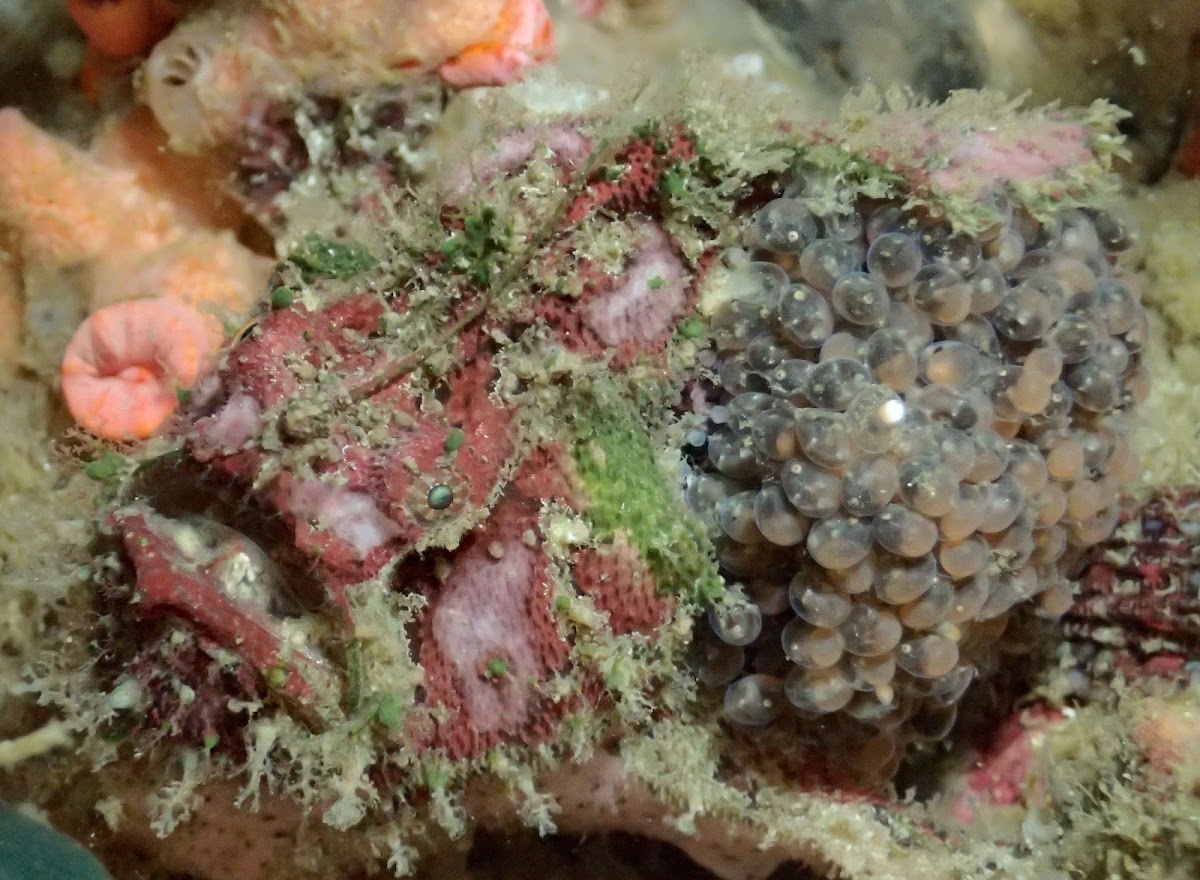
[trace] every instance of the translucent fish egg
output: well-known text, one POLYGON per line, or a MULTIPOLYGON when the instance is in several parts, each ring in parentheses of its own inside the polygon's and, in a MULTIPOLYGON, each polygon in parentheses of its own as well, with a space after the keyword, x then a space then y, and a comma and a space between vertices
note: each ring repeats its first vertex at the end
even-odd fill
POLYGON ((1040 381, 1051 384, 1058 379, 1062 371, 1063 363, 1061 352, 1052 347, 1039 347, 1031 350, 1025 357, 1022 363, 1023 368, 1037 374, 1040 381))
POLYGON ((1107 337, 1102 339, 1092 354, 1090 360, 1092 364, 1115 376, 1120 376, 1125 373, 1130 363, 1131 357, 1128 347, 1120 339, 1113 337, 1107 337))
POLYGON ((1075 482, 1067 492, 1066 514, 1073 519, 1078 520, 1087 519, 1099 511, 1103 505, 1103 498, 1096 481, 1084 479, 1075 482))
POLYGON ((830 214, 821 218, 821 223, 825 236, 848 242, 855 242, 863 236, 864 226, 861 215, 855 211, 830 214))
POLYGON ((1115 443, 1115 435, 1109 431, 1101 429, 1102 430, 1085 430, 1078 432, 1075 436, 1079 441, 1083 450, 1085 467, 1091 471, 1098 472, 1103 470, 1113 451, 1115 443))
POLYGON ((1030 420, 1032 425, 1038 428, 1052 429, 1066 427, 1072 415, 1074 408, 1074 395, 1064 381, 1060 380, 1051 386, 1049 401, 1041 413, 1030 420))
POLYGON ((1119 512, 1115 506, 1107 506, 1101 511, 1086 519, 1070 525, 1071 533, 1074 540, 1078 545, 1089 546, 1105 540, 1111 535, 1118 521, 1119 512))
POLYGON ((770 371, 791 355, 785 346, 781 345, 773 333, 763 333, 753 338, 745 349, 745 357, 747 365, 757 371, 770 371))
POLYGON ((844 411, 860 390, 871 384, 871 373, 865 365, 849 358, 839 358, 820 363, 810 371, 805 388, 805 394, 815 406, 828 410, 844 411))
POLYGON ((978 529, 985 533, 994 533, 1008 528, 1020 513, 1024 502, 1024 496, 1017 482, 1008 475, 1003 475, 987 488, 987 500, 984 518, 978 529))
POLYGON ((812 362, 802 359, 789 358, 782 361, 767 374, 770 392, 776 397, 795 403, 804 398, 804 389, 813 366, 812 362))
POLYGON ((904 339, 914 353, 918 351, 932 340, 933 334, 933 325, 929 319, 910 303, 894 300, 890 308, 887 323, 888 328, 896 330, 904 339))
POLYGON ((716 474, 705 473, 693 476, 689 479, 685 493, 685 500, 689 509, 695 513, 702 514, 713 510, 718 502, 737 491, 737 483, 716 474))
POLYGON ((902 332, 892 327, 885 327, 872 334, 867 343, 866 363, 875 379, 880 383, 898 392, 906 391, 916 381, 918 373, 917 359, 912 348, 902 332))
POLYGON ((1100 250, 1099 237, 1090 218, 1080 210, 1071 210, 1064 213, 1058 243, 1059 249, 1068 255, 1082 259, 1091 256, 1100 250))
MULTIPOLYGON (((949 430, 960 432, 953 435, 955 444, 972 443, 970 436, 963 432, 973 432, 990 427, 994 417, 994 412, 989 400, 980 390, 973 388, 961 388, 938 384, 930 384, 911 391, 906 398, 909 406, 921 411, 949 430)), ((961 455, 973 454, 973 449, 957 451, 961 455)))
POLYGON ((845 649, 852 654, 863 656, 877 656, 889 653, 899 643, 903 633, 903 628, 896 616, 889 612, 883 611, 864 603, 857 603, 847 618, 839 628, 844 641, 845 649))
POLYGON ((851 333, 842 331, 833 333, 821 346, 818 361, 822 363, 837 359, 847 359, 858 360, 860 352, 864 345, 863 341, 851 333))
POLYGON ((897 648, 894 655, 898 666, 912 675, 923 678, 937 678, 950 672, 957 664, 959 655, 958 646, 954 641, 937 634, 928 634, 903 643, 897 648))
POLYGON ((999 477, 1007 467, 1008 457, 1007 442, 993 430, 984 430, 971 435, 976 447, 975 454, 975 465, 966 478, 970 483, 989 483, 999 477))
POLYGON ((1033 534, 1034 548, 1033 559, 1036 564, 1043 565, 1050 564, 1058 561, 1067 549, 1067 537, 1066 530, 1058 525, 1051 525, 1046 527, 1034 530, 1033 534))
POLYGON ((1111 254, 1121 253, 1131 247, 1137 239, 1131 223, 1115 214, 1107 211, 1094 211, 1091 217, 1100 245, 1105 252, 1111 254))
MULTIPOLYGON (((1055 277, 1055 268, 1062 257, 1057 251, 1044 247, 1029 249, 1018 265, 1007 275, 1013 280, 1019 283, 1028 282, 1035 278, 1049 279, 1055 277)), ((1040 289, 1041 281, 1035 286, 1040 289)))
POLYGON ((975 378, 980 365, 979 353, 966 343, 953 341, 942 341, 930 344, 922 350, 918 362, 921 375, 929 383, 958 387, 969 385, 975 378))
POLYGON ((980 264, 967 280, 969 286, 971 299, 970 312, 977 314, 983 314, 989 312, 997 306, 1008 292, 1009 286, 1002 271, 992 262, 985 261, 980 264))
POLYGON ((1131 352, 1140 352, 1146 345, 1149 339, 1150 331, 1147 314, 1144 309, 1139 309, 1136 315, 1133 327, 1123 335, 1123 340, 1131 352))
POLYGON ((806 284, 793 284, 782 295, 779 307, 779 315, 781 326, 786 336, 800 348, 818 348, 833 331, 834 323, 832 313, 826 300, 818 291, 806 284))
POLYGON ((735 395, 727 404, 728 420, 734 427, 741 428, 748 427, 756 416, 770 409, 775 403, 771 395, 759 392, 744 392, 735 395))
POLYGON ((946 620, 954 624, 961 624, 975 620, 987 601, 990 593, 990 580, 984 570, 974 576, 956 585, 954 598, 947 612, 946 620))
POLYGON ((900 504, 890 504, 874 518, 874 536, 879 545, 888 551, 907 558, 919 558, 930 552, 938 540, 938 526, 926 517, 900 504))
POLYGON ((1002 558, 1007 566, 1021 566, 1028 562, 1032 555, 1034 548, 1031 526, 1019 521, 1002 532, 990 537, 992 549, 1002 558))
POLYGON ((928 233, 923 237, 922 246, 927 257, 934 262, 948 267, 962 274, 974 272, 979 265, 982 257, 982 249, 978 239, 964 234, 952 233, 940 228, 937 232, 928 233))
POLYGON ((789 198, 779 198, 768 203, 756 214, 754 228, 757 241, 762 247, 773 251, 800 254, 817 236, 817 224, 811 214, 799 201, 789 198))
POLYGON ((1093 292, 1093 314, 1105 322, 1107 332, 1114 335, 1126 333, 1133 327, 1137 315, 1140 310, 1137 300, 1126 285, 1114 278, 1103 278, 1098 281, 1093 292))
POLYGON ((725 280, 725 300, 713 316, 711 329, 723 347, 739 350, 762 331, 769 328, 781 297, 790 283, 785 271, 776 264, 763 261, 751 261, 743 264, 729 273, 725 280))
POLYGON ((792 506, 801 513, 814 518, 823 518, 837 514, 842 501, 842 478, 835 473, 810 461, 792 460, 785 465, 781 476, 782 488, 792 506))
POLYGON ((1029 248, 1041 248, 1058 238, 1060 227, 1060 221, 1054 217, 1046 217, 1036 218, 1028 211, 1024 209, 1019 209, 1014 212, 1013 223, 1014 228, 1019 232, 1029 248))
POLYGON ((776 483, 765 483, 756 496, 753 510, 755 522, 760 533, 773 544, 781 546, 792 546, 801 542, 807 534, 809 520, 789 504, 782 488, 776 483))
POLYGON ((789 590, 789 602, 799 618, 814 627, 836 627, 848 616, 853 604, 848 597, 832 589, 813 572, 802 571, 792 579, 789 590))
POLYGON ((727 686, 724 698, 724 709, 726 716, 736 723, 748 726, 761 726, 769 723, 779 716, 784 707, 782 684, 776 677, 762 674, 752 674, 739 679, 727 686))
POLYGON ((899 467, 900 494, 904 501, 918 512, 929 517, 939 517, 949 512, 958 498, 959 481, 942 461, 925 457, 918 457, 904 461, 899 467))
POLYGON ((913 601, 925 594, 938 580, 937 564, 933 556, 927 555, 914 559, 889 557, 879 562, 873 591, 880 600, 890 605, 903 605, 913 601))
POLYGON ((1021 235, 1016 231, 1010 229, 1002 235, 985 247, 985 255, 992 264, 1002 272, 1009 272, 1018 265, 1025 253, 1026 245, 1021 235))
POLYGON ((720 501, 717 506, 718 521, 724 533, 734 540, 743 543, 755 543, 763 540, 754 520, 754 503, 757 493, 751 490, 737 493, 720 501))
POLYGON ((1002 392, 993 398, 999 412, 1008 420, 1021 420, 1028 416, 1040 413, 1046 408, 1050 401, 1053 382, 1049 380, 1038 370, 1023 367, 1016 369, 1006 369, 1002 378, 997 384, 997 392, 1002 392), (1001 404, 1008 404, 1012 409, 1003 410, 1001 404))
POLYGON ((834 666, 843 655, 843 642, 841 634, 836 628, 814 627, 799 619, 794 619, 784 626, 781 637, 784 652, 793 663, 805 668, 822 669, 834 666))
POLYGON ((943 330, 945 338, 968 344, 977 350, 983 358, 998 360, 1001 354, 1001 348, 998 336, 990 321, 980 315, 974 314, 969 314, 958 324, 943 330))
POLYGON ((766 390, 766 383, 759 374, 752 370, 744 360, 739 358, 730 358, 718 367, 719 381, 724 389, 732 393, 766 390))
POLYGON ((890 231, 881 234, 874 238, 867 252, 866 265, 869 273, 880 280, 886 287, 893 288, 903 287, 913 281, 922 265, 922 255, 919 245, 913 237, 899 232, 890 231))
MULTIPOLYGON (((966 428, 962 429, 943 423, 933 423, 926 428, 929 439, 929 447, 927 455, 937 459, 954 477, 956 481, 964 479, 974 466, 975 460, 974 443, 966 428)), ((983 419, 987 425, 993 424, 984 406, 976 406, 967 394, 968 400, 960 414, 961 423, 971 428, 977 428, 983 419)))
POLYGON ((962 540, 942 542, 938 551, 938 561, 943 571, 954 580, 961 580, 977 574, 987 564, 990 553, 987 543, 977 536, 970 536, 962 540))
POLYGON ((739 647, 748 646, 756 640, 762 631, 763 622, 761 612, 757 606, 750 602, 738 601, 723 605, 715 605, 710 608, 708 618, 712 630, 721 641, 727 644, 739 647))
POLYGON ((1007 338, 1019 341, 1029 341, 1040 338, 1058 317, 1052 304, 1043 293, 1026 284, 1022 284, 1011 290, 989 316, 997 331, 1007 338))
POLYGON ((755 451, 765 458, 777 461, 785 461, 798 454, 799 446, 795 431, 794 415, 791 407, 783 406, 776 406, 754 416, 751 422, 751 436, 755 451))
POLYGON ((958 702, 976 676, 976 667, 969 665, 958 665, 948 673, 932 681, 926 696, 932 704, 941 706, 952 705, 958 702))
POLYGON ((871 214, 866 224, 866 235, 868 240, 873 242, 881 235, 892 232, 900 232, 912 236, 915 244, 915 236, 918 232, 920 224, 915 214, 902 208, 897 204, 886 204, 876 208, 871 214))
POLYGON ((784 682, 784 692, 788 701, 796 708, 804 712, 815 714, 827 714, 841 710, 849 703, 854 694, 854 690, 843 674, 836 667, 829 669, 818 669, 794 670, 787 675, 784 682))
POLYGON ((1127 483, 1132 481, 1140 475, 1140 461, 1128 435, 1118 432, 1114 443, 1113 450, 1105 465, 1108 475, 1122 483, 1127 483))
POLYGON ((843 661, 843 671, 855 690, 866 692, 876 692, 889 686, 893 680, 897 669, 893 656, 889 653, 876 656, 861 656, 847 655, 843 661))
POLYGON ((953 325, 961 321, 970 312, 971 300, 971 290, 958 272, 940 264, 922 266, 907 289, 913 305, 933 324, 941 326, 953 325))
POLYGON ((901 624, 912 630, 921 630, 930 629, 937 626, 945 620, 954 599, 954 588, 946 579, 939 578, 923 596, 902 606, 898 614, 901 624))
POLYGON ((872 540, 871 526, 857 519, 834 516, 821 520, 810 529, 806 544, 810 558, 826 569, 837 570, 846 568, 863 560, 870 552, 872 540))
POLYGON ((1099 341, 1101 331, 1095 323, 1083 315, 1072 313, 1066 313, 1044 333, 1045 342, 1059 351, 1065 364, 1072 364, 1080 362, 1091 356, 1099 341))
POLYGON ((858 271, 852 271, 840 277, 833 286, 831 300, 834 309, 842 318, 856 325, 875 326, 880 324, 888 317, 890 306, 890 298, 884 285, 877 277, 858 271))
POLYGON ((1038 448, 1027 441, 1016 439, 1009 442, 1009 462, 1007 472, 1018 484, 1027 497, 1033 496, 1045 487, 1049 476, 1047 464, 1038 448))
POLYGON ((741 673, 745 664, 745 654, 742 648, 731 645, 714 638, 698 640, 695 660, 696 674, 700 682, 710 687, 718 687, 729 683, 741 673))
POLYGON ((815 409, 801 409, 796 412, 796 433, 805 456, 813 462, 828 468, 838 468, 848 463, 852 459, 851 431, 844 414, 815 409))
POLYGON ((748 435, 743 436, 727 428, 723 428, 710 435, 707 445, 708 458, 723 475, 737 479, 744 479, 754 474, 757 469, 754 452, 748 435))
POLYGON ((898 433, 907 422, 908 412, 903 400, 886 386, 878 385, 869 385, 860 389, 846 408, 846 420, 852 440, 858 448, 868 453, 881 453, 891 448, 895 443, 898 433))
POLYGON ((1060 577, 1038 596, 1038 616, 1054 620, 1059 618, 1071 608, 1074 598, 1073 588, 1071 582, 1065 578, 1060 577))
POLYGON ((1004 614, 1020 603, 1032 597, 1036 588, 1036 580, 1023 572, 1015 573, 1000 573, 990 579, 988 598, 976 616, 980 620, 990 620, 1004 614))
POLYGON ((1058 522, 1066 512, 1067 496, 1066 491, 1056 483, 1049 483, 1036 498, 1038 524, 1047 525, 1058 522))
POLYGON ((1120 390, 1119 377, 1099 364, 1090 360, 1071 367, 1066 376, 1066 382, 1072 393, 1075 404, 1081 408, 1094 412, 1101 413, 1111 411, 1120 400, 1120 390))
POLYGON ((804 281, 821 291, 830 291, 838 278, 845 274, 858 268, 861 259, 861 252, 854 245, 835 238, 822 238, 811 243, 804 250, 800 258, 799 267, 800 274, 804 281))
POLYGON ((952 542, 962 540, 976 531, 983 520, 986 510, 986 492, 981 486, 963 483, 959 485, 957 499, 948 511, 938 519, 939 530, 943 537, 952 542))
POLYGON ((855 595, 868 591, 872 587, 875 577, 875 565, 871 553, 862 560, 849 567, 832 572, 826 572, 827 575, 841 593, 848 595, 855 595))

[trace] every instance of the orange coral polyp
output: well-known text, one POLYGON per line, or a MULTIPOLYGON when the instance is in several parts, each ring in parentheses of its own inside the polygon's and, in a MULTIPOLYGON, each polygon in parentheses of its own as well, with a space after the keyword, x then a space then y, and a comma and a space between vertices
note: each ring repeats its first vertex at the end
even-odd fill
POLYGON ((69 342, 61 367, 62 391, 71 415, 81 427, 102 438, 112 440, 144 439, 155 433, 178 406, 178 390, 190 388, 211 363, 221 343, 221 333, 212 320, 192 308, 164 298, 123 301, 96 311, 83 322, 69 342))

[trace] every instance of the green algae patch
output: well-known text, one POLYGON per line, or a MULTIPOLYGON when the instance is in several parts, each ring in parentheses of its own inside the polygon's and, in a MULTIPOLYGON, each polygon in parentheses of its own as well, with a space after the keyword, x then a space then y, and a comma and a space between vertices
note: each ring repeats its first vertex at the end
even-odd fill
POLYGON ((107 451, 103 455, 87 464, 84 470, 85 474, 92 480, 103 481, 110 479, 119 475, 123 469, 126 461, 124 457, 112 451, 107 451))
POLYGON ((508 235, 495 209, 484 205, 478 212, 465 218, 462 231, 452 234, 442 245, 441 252, 453 272, 464 274, 472 282, 481 285, 490 284, 502 258, 508 251, 508 235))
POLYGON ((288 260, 299 269, 302 279, 307 283, 323 277, 339 279, 351 277, 373 269, 378 261, 365 249, 358 244, 337 242, 313 233, 306 235, 298 247, 289 254, 288 260))
POLYGON ((610 541, 619 529, 626 531, 654 574, 660 591, 707 604, 723 593, 724 585, 716 569, 714 549, 702 525, 686 511, 679 495, 660 466, 656 450, 635 408, 625 401, 594 406, 574 420, 573 458, 591 502, 584 515, 596 540, 610 541))

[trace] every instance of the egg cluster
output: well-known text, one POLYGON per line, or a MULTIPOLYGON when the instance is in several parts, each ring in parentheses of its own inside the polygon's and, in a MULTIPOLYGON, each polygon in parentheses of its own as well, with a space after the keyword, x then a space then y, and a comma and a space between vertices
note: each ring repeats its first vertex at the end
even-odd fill
POLYGON ((889 775, 907 743, 942 738, 954 723, 958 702, 972 680, 996 667, 998 641, 1018 606, 1056 618, 1072 601, 1069 574, 1081 551, 1107 537, 1116 523, 1118 491, 1136 475, 1137 463, 1120 416, 1148 393, 1141 355, 1148 329, 1137 286, 1115 260, 1132 242, 1129 228, 1108 212, 1069 209, 1041 222, 998 193, 993 198, 999 221, 979 235, 966 235, 926 213, 865 199, 845 212, 816 216, 805 206, 803 180, 757 211, 740 247, 724 255, 729 269, 712 322, 713 347, 708 360, 719 387, 703 436, 692 434, 694 471, 686 490, 690 508, 709 523, 730 594, 713 608, 697 644, 697 671, 704 684, 724 689, 725 714, 736 723, 759 727, 784 716, 823 720, 823 729, 872 739, 874 770, 889 775))

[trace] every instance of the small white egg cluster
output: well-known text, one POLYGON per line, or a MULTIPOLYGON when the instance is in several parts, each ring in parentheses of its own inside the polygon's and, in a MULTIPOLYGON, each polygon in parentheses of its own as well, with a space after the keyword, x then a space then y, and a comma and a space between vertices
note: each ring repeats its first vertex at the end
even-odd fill
POLYGON ((957 704, 972 679, 995 668, 997 643, 1015 609, 1027 603, 1044 616, 1060 616, 1071 602, 1070 568, 1084 549, 1107 537, 1116 523, 1118 492, 1136 475, 1137 463, 1120 415, 1145 397, 1148 388, 1141 352, 1148 330, 1136 283, 1115 261, 1132 240, 1128 229, 1109 213, 1071 209, 1043 223, 996 195, 1000 222, 976 237, 890 202, 862 202, 851 212, 817 217, 787 192, 758 210, 742 247, 727 254, 726 296, 713 319, 712 367, 720 389, 688 488, 688 503, 716 534, 719 562, 731 587, 729 600, 714 607, 697 645, 699 677, 708 685, 724 688, 726 715, 741 725, 765 725, 784 715, 821 719, 851 735, 870 738, 879 775, 892 773, 907 742, 943 738, 955 721, 957 704))

